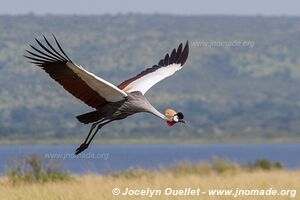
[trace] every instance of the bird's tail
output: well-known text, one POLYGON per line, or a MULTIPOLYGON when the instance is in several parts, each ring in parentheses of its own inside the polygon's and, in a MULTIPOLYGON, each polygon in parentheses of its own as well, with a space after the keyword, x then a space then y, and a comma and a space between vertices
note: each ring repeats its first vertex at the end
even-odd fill
POLYGON ((77 119, 82 123, 86 124, 90 123, 95 122, 102 118, 101 114, 99 113, 100 112, 96 110, 96 111, 89 112, 81 115, 76 116, 77 119))

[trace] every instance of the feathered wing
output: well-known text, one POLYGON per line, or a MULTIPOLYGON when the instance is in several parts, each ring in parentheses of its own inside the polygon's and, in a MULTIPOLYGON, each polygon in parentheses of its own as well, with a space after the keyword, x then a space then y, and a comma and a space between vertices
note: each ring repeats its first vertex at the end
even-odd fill
POLYGON ((122 100, 128 95, 123 91, 112 84, 87 71, 83 67, 72 62, 65 53, 62 49, 60 45, 54 35, 53 36, 55 40, 57 48, 54 48, 44 36, 45 44, 41 43, 40 41, 36 39, 39 46, 39 49, 31 45, 32 51, 26 50, 29 54, 24 56, 30 60, 30 62, 35 64, 40 67, 49 74, 51 78, 52 78, 60 84, 70 93, 74 96, 81 100, 88 105, 94 108, 98 108, 107 103, 108 102, 114 102, 122 100))
POLYGON ((119 88, 128 93, 131 92, 135 91, 139 91, 143 93, 144 94, 154 85, 160 81, 174 74, 174 73, 182 68, 188 57, 189 52, 189 48, 188 41, 187 41, 185 46, 184 49, 182 43, 178 46, 177 50, 173 49, 172 53, 170 55, 168 54, 162 59, 160 60, 158 64, 141 72, 141 73, 121 83, 118 87, 119 88))

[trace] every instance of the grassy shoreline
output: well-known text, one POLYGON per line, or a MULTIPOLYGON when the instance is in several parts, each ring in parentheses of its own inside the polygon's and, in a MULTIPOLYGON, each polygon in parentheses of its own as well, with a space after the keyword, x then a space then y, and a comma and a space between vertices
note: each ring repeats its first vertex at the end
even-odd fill
MULTIPOLYGON (((80 176, 75 176, 73 180, 65 182, 53 182, 41 184, 29 184, 11 185, 6 178, 0 178, 0 197, 7 200, 38 200, 42 199, 47 200, 69 200, 78 199, 82 200, 103 199, 109 200, 112 199, 150 199, 149 197, 137 196, 124 196, 120 195, 116 196, 112 195, 112 190, 117 187, 123 192, 126 188, 135 189, 147 189, 147 188, 164 190, 166 188, 182 189, 183 188, 198 188, 202 191, 206 191, 214 189, 254 189, 267 190, 271 188, 278 190, 287 189, 300 191, 300 171, 263 171, 245 172, 218 174, 213 173, 205 175, 191 175, 177 176, 167 172, 145 173, 137 178, 119 177, 107 176, 92 174, 80 176)), ((210 196, 208 194, 199 196, 169 196, 163 195, 150 197, 154 200, 159 199, 181 199, 185 200, 190 199, 233 199, 277 199, 277 196, 243 196, 236 198, 232 196, 210 196)), ((278 199, 292 199, 288 195, 279 197, 278 199)), ((300 195, 296 194, 295 200, 300 195)))
POLYGON ((104 175, 100 174, 92 174, 78 175, 66 173, 59 168, 55 168, 49 163, 45 163, 37 157, 32 155, 28 157, 24 157, 19 164, 11 166, 8 174, 4 177, 0 177, 0 195, 1 199, 12 200, 63 200, 69 200, 78 199, 82 200, 105 199, 146 199, 150 198, 155 200, 170 199, 181 199, 185 200, 196 199, 227 199, 274 199, 274 197, 280 197, 280 199, 296 199, 297 191, 300 191, 300 170, 283 170, 282 166, 278 163, 265 160, 257 160, 256 162, 247 164, 239 164, 219 159, 214 159, 211 163, 205 162, 194 163, 190 162, 181 162, 166 168, 162 167, 158 169, 148 169, 142 168, 116 172, 110 172, 104 175), (206 192, 199 195, 167 195, 163 192, 158 195, 149 196, 145 195, 125 195, 127 190, 138 191, 157 190, 161 191, 170 190, 188 190, 188 188, 206 192), (276 191, 287 190, 290 192, 279 196, 270 195, 260 196, 255 195, 251 196, 247 195, 243 196, 234 197, 235 192, 241 190, 262 190, 266 191, 271 189, 276 191), (224 190, 231 191, 234 195, 209 195, 210 190, 224 190), (119 191, 118 195, 112 194, 115 190, 119 191))

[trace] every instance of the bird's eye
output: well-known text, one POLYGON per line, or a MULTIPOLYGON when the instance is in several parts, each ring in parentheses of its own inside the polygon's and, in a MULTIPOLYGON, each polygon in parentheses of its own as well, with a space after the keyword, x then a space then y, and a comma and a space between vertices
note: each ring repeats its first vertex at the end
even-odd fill
POLYGON ((176 122, 180 121, 179 120, 178 116, 176 115, 173 116, 173 121, 176 122))

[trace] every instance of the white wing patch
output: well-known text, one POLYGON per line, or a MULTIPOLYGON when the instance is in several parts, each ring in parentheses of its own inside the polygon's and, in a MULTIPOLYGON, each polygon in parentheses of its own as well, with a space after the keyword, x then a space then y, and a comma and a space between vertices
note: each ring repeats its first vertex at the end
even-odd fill
POLYGON ((122 100, 127 96, 126 92, 123 91, 118 88, 112 84, 103 79, 102 79, 94 74, 89 72, 82 67, 82 66, 74 64, 71 62, 67 62, 66 65, 75 73, 91 88, 108 101, 111 102, 116 102, 122 100))
POLYGON ((143 94, 144 94, 154 85, 158 82, 172 75, 177 71, 181 69, 185 63, 188 57, 189 51, 189 49, 188 40, 184 48, 182 48, 183 46, 181 42, 177 49, 174 48, 172 52, 169 54, 167 53, 164 58, 163 58, 155 65, 150 68, 148 68, 143 71, 137 75, 129 79, 124 81, 120 84, 117 87, 128 93, 135 91, 139 91, 143 94))
POLYGON ((182 68, 181 64, 172 64, 164 67, 162 67, 151 73, 145 75, 132 82, 123 89, 125 91, 129 93, 135 91, 139 91, 143 93, 141 94, 144 94, 154 85, 160 81, 174 74, 174 73, 182 68))

